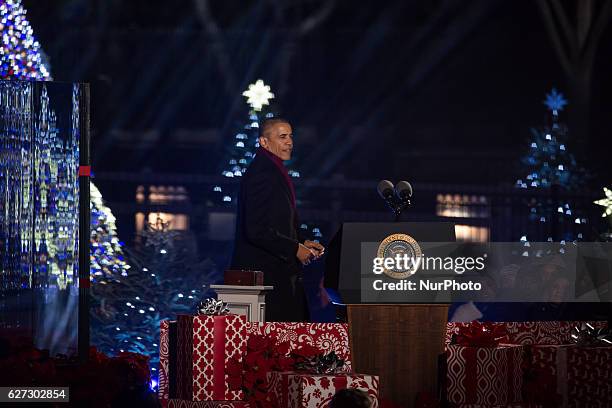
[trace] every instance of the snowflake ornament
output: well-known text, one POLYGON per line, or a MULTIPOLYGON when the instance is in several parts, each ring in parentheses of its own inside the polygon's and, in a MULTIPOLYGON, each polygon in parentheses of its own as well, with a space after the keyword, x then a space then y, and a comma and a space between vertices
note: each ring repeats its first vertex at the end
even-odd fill
POLYGON ((553 88, 550 93, 546 95, 546 99, 542 102, 548 107, 549 110, 554 111, 559 111, 563 110, 564 106, 568 104, 568 102, 565 98, 563 94, 559 92, 554 88, 553 88))
POLYGON ((604 217, 612 215, 612 190, 605 187, 603 189, 606 197, 602 199, 594 201, 595 204, 605 207, 604 214, 603 212, 602 217, 604 217))
POLYGON ((243 96, 247 97, 247 103, 256 111, 261 111, 263 106, 269 104, 269 100, 274 98, 274 94, 270 90, 270 86, 264 84, 263 80, 259 79, 253 84, 250 84, 247 90, 243 92, 243 96))

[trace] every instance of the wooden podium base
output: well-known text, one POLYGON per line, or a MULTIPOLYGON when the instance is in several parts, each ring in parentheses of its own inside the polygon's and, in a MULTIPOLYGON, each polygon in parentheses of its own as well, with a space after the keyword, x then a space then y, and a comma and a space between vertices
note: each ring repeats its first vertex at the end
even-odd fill
POLYGON ((397 305, 348 305, 349 336, 354 372, 376 375, 380 376, 380 397, 388 399, 404 407, 413 407, 418 392, 429 392, 436 396, 438 392, 438 358, 444 351, 444 342, 448 311, 448 304, 399 304, 397 305))

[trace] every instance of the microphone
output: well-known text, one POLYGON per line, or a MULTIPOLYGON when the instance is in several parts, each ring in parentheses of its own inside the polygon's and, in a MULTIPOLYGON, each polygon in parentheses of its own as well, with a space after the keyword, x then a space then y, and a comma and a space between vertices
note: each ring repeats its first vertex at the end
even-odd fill
POLYGON ((382 198, 386 201, 388 201, 393 197, 394 191, 394 187, 392 183, 388 180, 382 180, 378 183, 377 190, 377 191, 381 198, 382 198))
POLYGON ((394 189, 396 197, 403 202, 408 202, 411 197, 413 192, 412 187, 407 181, 401 181, 396 184, 396 185, 394 189))

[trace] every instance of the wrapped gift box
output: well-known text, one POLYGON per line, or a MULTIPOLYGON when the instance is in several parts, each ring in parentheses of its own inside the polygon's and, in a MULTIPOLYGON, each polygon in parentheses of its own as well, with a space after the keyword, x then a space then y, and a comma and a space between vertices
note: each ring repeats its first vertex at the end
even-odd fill
POLYGON ((345 361, 344 372, 351 372, 351 357, 349 344, 348 325, 344 323, 297 323, 271 322, 265 323, 251 322, 247 324, 247 331, 249 335, 253 334, 265 336, 274 337, 278 344, 285 342, 290 343, 290 349, 294 350, 305 344, 313 345, 323 353, 335 352, 337 356, 345 361))
POLYGON ((530 399, 536 402, 544 402, 562 407, 600 407, 608 406, 612 400, 612 347, 585 347, 573 345, 534 345, 530 347, 531 355, 530 375, 532 383, 527 385, 527 389, 532 390, 530 399))
POLYGON ((269 391, 274 405, 280 408, 326 408, 337 390, 348 388, 359 389, 367 393, 372 401, 371 408, 378 408, 379 388, 379 380, 377 376, 348 373, 324 375, 290 372, 269 372, 268 377, 269 391))
POLYGON ((547 344, 536 344, 529 347, 530 361, 528 377, 530 382, 525 384, 526 396, 530 401, 538 402, 560 407, 567 406, 567 372, 568 352, 577 347, 572 344, 551 345, 547 344))
MULTIPOLYGON (((571 343, 571 332, 573 328, 587 322, 575 321, 534 321, 532 322, 490 322, 491 325, 504 327, 509 337, 508 343, 524 345, 541 344, 545 345, 566 344, 571 343)), ((452 335, 459 332, 463 328, 468 327, 473 323, 451 323, 447 323, 446 340, 446 345, 451 344, 452 335)), ((591 321, 590 324, 596 328, 607 328, 607 321, 591 321)))
POLYGON ((453 406, 453 408, 543 408, 543 405, 534 404, 524 402, 526 403, 516 403, 504 405, 493 405, 471 404, 458 404, 453 406))
POLYGON ((612 405, 612 347, 586 347, 578 346, 570 349, 567 354, 567 378, 568 406, 573 407, 600 407, 612 405))
MULTIPOLYGON (((242 357, 246 350, 246 343, 247 337, 245 316, 233 315, 212 316, 204 315, 193 316, 189 315, 178 315, 176 326, 176 364, 170 364, 170 398, 195 401, 234 400, 243 400, 243 394, 241 390, 235 391, 230 389, 228 385, 228 376, 226 369, 230 360, 242 361, 242 357), (173 378, 176 378, 176 394, 173 393, 173 378)), ((172 360, 172 344, 169 358, 172 360)))
POLYGON ((169 399, 167 406, 169 408, 251 408, 250 404, 244 401, 195 401, 176 399, 169 399))
POLYGON ((519 345, 499 345, 495 347, 478 347, 455 345, 448 345, 447 350, 447 395, 448 401, 457 404, 509 405, 509 404, 522 401, 521 393, 523 380, 522 367, 524 348, 519 345))
POLYGON ((169 331, 170 323, 167 319, 160 322, 159 358, 159 362, 158 395, 163 405, 169 398, 169 331))

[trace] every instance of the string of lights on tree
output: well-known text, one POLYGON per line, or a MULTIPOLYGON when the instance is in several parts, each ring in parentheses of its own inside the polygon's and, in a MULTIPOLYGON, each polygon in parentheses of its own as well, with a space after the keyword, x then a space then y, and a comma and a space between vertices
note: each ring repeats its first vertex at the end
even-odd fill
MULTIPOLYGON (((221 173, 224 177, 231 178, 242 177, 253 158, 258 147, 259 129, 260 124, 263 120, 277 116, 274 112, 270 102, 276 97, 271 91, 271 87, 265 84, 263 80, 258 79, 245 90, 242 95, 246 98, 246 102, 249 107, 248 120, 236 134, 231 142, 227 147, 228 157, 221 173)), ((237 190, 217 185, 213 187, 213 192, 219 201, 231 205, 236 201, 237 190)), ((322 235, 320 228, 303 223, 299 226, 307 235, 315 240, 321 239, 322 235)), ((295 179, 301 177, 299 171, 289 168, 287 173, 295 179)), ((299 189, 298 192, 298 202, 299 200, 299 189)))
MULTIPOLYGON (((543 127, 530 129, 532 135, 527 154, 521 159, 522 169, 527 173, 524 177, 516 181, 516 187, 523 189, 531 189, 539 191, 552 191, 553 187, 565 191, 577 191, 584 184, 587 178, 586 171, 578 165, 574 155, 568 150, 568 128, 560 119, 560 114, 568 103, 563 94, 554 89, 545 96, 544 104, 548 109, 547 122, 543 127)), ((531 237, 537 240, 545 240, 551 242, 556 239, 563 245, 568 242, 584 239, 583 227, 588 220, 572 207, 571 203, 562 199, 555 201, 548 199, 531 199, 528 203, 530 220, 542 224, 555 224, 558 228, 557 237, 553 237, 549 228, 546 237, 531 237)), ((529 245, 528 233, 520 237, 525 245, 529 245)))
POLYGON ((26 11, 22 5, 20 0, 2 0, 0 3, 0 30, 2 33, 2 45, 0 48, 0 76, 5 79, 11 78, 20 79, 47 80, 51 79, 50 73, 43 59, 42 51, 39 43, 35 38, 33 34, 33 30, 26 17, 26 11))
MULTIPOLYGON (((173 245, 167 243, 176 237, 166 226, 157 231, 149 230, 142 237, 153 246, 164 242, 168 249, 158 248, 153 250, 159 257, 150 256, 146 267, 142 261, 143 257, 129 256, 127 249, 117 236, 116 220, 109 207, 104 204, 101 193, 94 184, 90 182, 90 201, 91 221, 90 238, 91 322, 91 343, 107 354, 115 354, 121 351, 138 352, 149 356, 154 382, 157 377, 159 325, 160 319, 173 317, 176 312, 191 312, 196 301, 201 295, 197 284, 182 276, 164 260, 160 263, 155 261, 168 254, 170 260, 177 260, 172 255, 173 245), (165 273, 177 276, 169 278, 165 273)), ((35 39, 21 1, 0 1, 0 28, 2 32, 2 46, 0 50, 0 76, 4 79, 35 80, 52 80, 50 70, 43 61, 40 44, 35 39)), ((46 270, 55 274, 53 254, 61 249, 44 237, 50 230, 48 225, 62 226, 65 219, 71 218, 50 211, 44 219, 45 225, 34 227, 34 239, 43 259, 48 259, 46 270)), ((54 156, 54 146, 37 154, 53 169, 40 174, 65 174, 64 167, 75 169, 76 163, 60 160, 54 156)), ((55 132, 54 112, 41 116, 40 120, 50 124, 36 127, 42 136, 55 132)), ((49 194, 49 189, 56 189, 55 184, 45 183, 46 192, 37 192, 37 197, 65 197, 59 193, 49 194)), ((208 274, 190 274, 207 280, 208 274)), ((58 284, 61 288, 67 284, 59 278, 61 273, 58 277, 58 284)), ((46 103, 46 93, 42 92, 42 106, 46 103)), ((61 205, 74 212, 76 207, 61 205)), ((200 271, 208 266, 199 264, 200 271)), ((61 185, 71 185, 69 181, 61 185)))

